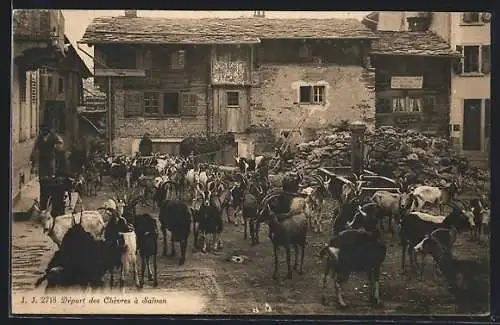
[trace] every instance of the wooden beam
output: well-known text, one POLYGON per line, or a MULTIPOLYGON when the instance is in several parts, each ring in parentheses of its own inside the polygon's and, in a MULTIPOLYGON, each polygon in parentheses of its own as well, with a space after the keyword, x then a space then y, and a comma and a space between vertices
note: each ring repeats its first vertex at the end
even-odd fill
POLYGON ((102 69, 96 68, 95 71, 94 75, 97 77, 145 77, 146 75, 145 70, 143 69, 102 69))

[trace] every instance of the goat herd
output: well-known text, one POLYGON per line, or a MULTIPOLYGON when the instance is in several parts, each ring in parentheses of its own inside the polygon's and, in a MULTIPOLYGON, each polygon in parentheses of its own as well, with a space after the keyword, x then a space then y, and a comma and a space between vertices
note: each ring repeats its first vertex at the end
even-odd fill
POLYGON ((35 218, 58 247, 43 276, 37 281, 36 286, 47 280, 47 290, 59 287, 103 288, 105 274, 110 273, 110 286, 114 286, 113 273, 118 267, 121 271, 120 284, 122 290, 129 267, 133 269, 136 286, 143 287, 146 268, 149 280, 157 287, 157 243, 159 235, 156 219, 152 215, 135 213, 138 205, 151 205, 159 210, 160 228, 163 234, 163 255, 167 255, 167 229, 170 233, 171 255, 175 256, 175 242, 180 244, 179 266, 185 263, 189 236, 192 231, 194 248, 203 252, 223 249, 224 224, 244 225, 244 238, 252 245, 259 245, 259 230, 262 223, 268 224, 268 236, 273 245, 274 259, 273 279, 278 277, 278 250, 281 246, 286 251, 287 277, 291 279, 293 269, 302 275, 307 231, 322 232, 322 215, 327 215, 331 221, 331 238, 319 252, 319 257, 326 259, 323 281, 323 301, 326 305, 327 278, 330 274, 334 280, 337 301, 341 307, 347 306, 341 288, 352 272, 367 272, 370 285, 370 299, 375 304, 381 304, 379 281, 387 249, 384 238, 385 227, 394 236, 396 230, 399 235, 402 252, 401 268, 404 272, 407 253, 414 272, 418 272, 417 253, 422 256, 419 275, 422 275, 425 255, 430 254, 434 259, 436 272, 445 279, 452 293, 458 295, 461 291, 456 276, 476 262, 457 259, 452 253, 452 247, 458 234, 467 229, 471 230, 475 238, 480 238, 489 225, 490 211, 485 197, 467 202, 454 199, 454 194, 460 191, 460 182, 455 181, 447 189, 415 184, 409 178, 401 179, 399 192, 377 191, 368 197, 362 185, 370 182, 368 175, 355 175, 355 181, 334 179, 318 175, 305 175, 300 171, 278 174, 268 174, 268 157, 236 158, 238 169, 230 169, 203 163, 195 164, 188 158, 158 154, 150 157, 98 157, 84 163, 83 172, 74 178, 74 190, 80 194, 74 212, 52 218, 50 204, 42 212, 35 201, 32 211, 35 218), (103 199, 102 207, 95 211, 85 210, 80 197, 96 195, 103 183, 103 175, 109 175, 114 193, 112 198, 103 199), (451 212, 444 217, 421 212, 426 204, 443 206, 451 206, 451 212), (327 198, 339 201, 338 208, 333 211, 321 211, 327 198), (140 280, 137 270, 136 251, 142 263, 140 280), (292 269, 290 253, 292 246, 296 257, 292 269), (153 262, 153 272, 150 265, 151 258, 153 262))

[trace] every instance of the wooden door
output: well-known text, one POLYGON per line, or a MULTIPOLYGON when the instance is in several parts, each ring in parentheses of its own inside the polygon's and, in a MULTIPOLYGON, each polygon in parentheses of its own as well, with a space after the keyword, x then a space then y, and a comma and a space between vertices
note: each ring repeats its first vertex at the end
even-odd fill
POLYGON ((228 89, 224 91, 224 105, 226 112, 226 128, 227 132, 241 133, 245 131, 248 126, 248 117, 247 119, 248 111, 248 102, 247 93, 246 89, 228 89))
POLYGON ((481 99, 465 99, 463 109, 463 150, 468 151, 481 151, 481 138, 482 134, 481 129, 481 99))

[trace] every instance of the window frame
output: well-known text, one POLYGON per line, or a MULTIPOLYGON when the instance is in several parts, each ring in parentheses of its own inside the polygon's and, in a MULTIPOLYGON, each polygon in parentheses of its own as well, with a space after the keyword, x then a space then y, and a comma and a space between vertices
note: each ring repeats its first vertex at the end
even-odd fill
POLYGON ((142 95, 141 113, 131 113, 126 111, 127 104, 125 104, 124 113, 124 117, 128 119, 133 118, 139 117, 152 118, 161 118, 184 117, 197 117, 198 101, 198 92, 182 91, 174 91, 152 90, 144 90, 138 92, 142 95), (164 106, 165 104, 164 95, 168 93, 173 93, 177 94, 178 98, 178 112, 174 114, 164 114, 164 106), (146 106, 147 94, 155 94, 155 96, 158 96, 158 100, 157 113, 150 113, 146 112, 146 107, 156 107, 152 105, 146 106), (186 95, 193 100, 188 105, 184 105, 184 95, 186 95), (190 111, 186 109, 186 114, 184 114, 184 108, 186 107, 197 113, 187 113, 190 111))
POLYGON ((228 107, 239 108, 240 106, 240 99, 239 101, 240 92, 235 90, 230 90, 232 91, 226 91, 226 107, 228 107), (238 103, 236 104, 230 104, 229 98, 230 100, 230 94, 234 94, 238 95, 236 96, 238 103))
MULTIPOLYGON (((481 73, 481 64, 482 66, 481 57, 482 53, 480 45, 465 45, 462 47, 463 51, 462 56, 463 54, 463 59, 462 74, 476 74, 481 73), (466 53, 466 48, 477 48, 477 71, 466 71, 467 62, 468 62, 465 55, 466 53)), ((476 63, 475 61, 474 64, 476 63)))
POLYGON ((142 114, 144 116, 153 116, 151 117, 161 116, 162 110, 163 109, 161 92, 153 91, 144 91, 143 93, 142 114), (158 101, 158 105, 156 107, 156 113, 147 112, 146 110, 147 106, 148 108, 155 107, 154 105, 148 105, 146 104, 148 100, 150 101, 154 100, 152 98, 148 98, 147 100, 146 96, 148 94, 153 94, 158 97, 155 99, 158 101))
POLYGON ((178 117, 182 116, 182 108, 183 110, 182 104, 183 106, 182 99, 182 92, 176 91, 162 91, 161 93, 160 91, 161 97, 161 111, 160 115, 163 117, 178 117), (175 113, 165 113, 164 108, 165 110, 165 94, 177 94, 177 112, 175 113))
POLYGON ((455 50, 461 53, 460 64, 460 69, 458 73, 455 71, 456 74, 460 76, 483 76, 487 75, 491 73, 491 44, 474 44, 466 43, 464 44, 456 45, 455 50), (478 71, 474 72, 465 72, 466 59, 465 56, 465 47, 478 47, 478 71), (485 47, 487 47, 488 55, 488 60, 489 68, 487 72, 483 72, 484 54, 485 47))
POLYGON ((325 105, 326 101, 326 86, 324 85, 306 84, 308 85, 303 85, 299 86, 298 93, 298 103, 301 105, 325 105), (309 101, 301 101, 301 89, 306 87, 310 88, 310 96, 309 101), (321 100, 316 100, 317 97, 321 97, 321 100), (315 91, 318 90, 318 92, 315 91))
MULTIPOLYGON (((392 96, 390 99, 391 108, 391 112, 389 113, 393 113, 400 114, 398 113, 409 114, 422 114, 424 110, 425 104, 425 97, 427 96, 409 95, 402 95, 398 96, 392 96), (410 111, 410 99, 420 100, 420 110, 418 111, 410 111), (404 103, 403 110, 399 111, 394 110, 396 109, 394 104, 396 99, 404 99, 404 103)), ((433 99, 434 107, 435 105, 435 99, 433 99)))
POLYGON ((461 14, 460 21, 460 25, 467 26, 473 26, 484 25, 484 23, 481 16, 483 14, 480 12, 462 12, 461 14), (466 21, 465 19, 467 14, 477 14, 477 21, 466 21))

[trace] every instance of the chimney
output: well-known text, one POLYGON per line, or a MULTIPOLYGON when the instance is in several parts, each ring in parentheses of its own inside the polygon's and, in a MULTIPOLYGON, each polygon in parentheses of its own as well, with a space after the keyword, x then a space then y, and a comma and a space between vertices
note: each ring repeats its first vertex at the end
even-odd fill
POLYGON ((265 12, 263 11, 254 11, 254 17, 259 18, 264 18, 265 16, 265 12))
POLYGON ((125 10, 125 17, 133 18, 137 18, 137 10, 125 10))

